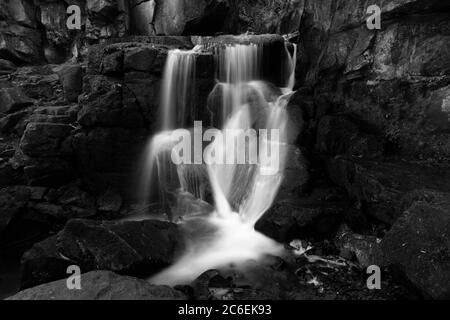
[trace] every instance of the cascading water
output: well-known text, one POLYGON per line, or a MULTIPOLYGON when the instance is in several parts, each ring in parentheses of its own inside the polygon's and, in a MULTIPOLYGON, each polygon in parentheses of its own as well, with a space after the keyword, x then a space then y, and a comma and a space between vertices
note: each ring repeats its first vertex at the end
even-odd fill
MULTIPOLYGON (((163 106, 164 110, 163 125, 164 131, 153 138, 149 148, 150 167, 156 162, 161 187, 167 192, 179 189, 189 192, 199 198, 203 197, 207 187, 214 198, 214 211, 202 216, 186 216, 181 223, 187 236, 187 251, 175 264, 151 279, 151 283, 172 285, 187 283, 207 270, 258 259, 267 254, 280 254, 282 246, 254 230, 254 225, 271 206, 282 182, 287 150, 286 137, 287 118, 285 107, 292 92, 296 57, 289 54, 287 88, 276 88, 260 80, 262 46, 240 44, 221 47, 219 53, 219 81, 211 95, 218 93, 222 98, 220 102, 210 97, 209 109, 211 113, 211 122, 221 128, 209 139, 210 143, 200 149, 204 163, 173 164, 173 148, 179 141, 180 131, 174 136, 173 125, 184 126, 178 115, 185 114, 186 106, 181 98, 189 89, 189 78, 192 73, 193 52, 171 52, 167 61, 163 92, 163 106), (245 161, 236 161, 239 156, 245 161), (180 99, 174 98, 180 93, 180 99)), ((181 133, 189 136, 190 131, 185 129, 181 133)))

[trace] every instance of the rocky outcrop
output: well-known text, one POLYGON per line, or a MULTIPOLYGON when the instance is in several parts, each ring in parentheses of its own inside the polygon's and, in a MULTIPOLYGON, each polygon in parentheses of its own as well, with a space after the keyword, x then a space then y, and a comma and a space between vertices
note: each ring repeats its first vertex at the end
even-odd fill
POLYGON ((450 219, 449 215, 450 205, 450 194, 426 190, 416 193, 412 198, 412 204, 396 222, 392 228, 383 239, 381 246, 385 263, 397 266, 415 286, 421 289, 427 297, 435 299, 448 299, 450 295, 450 238, 450 219))
POLYGON ((449 29, 450 5, 444 2, 415 0, 405 1, 384 1, 379 4, 382 10, 380 30, 369 30, 366 25, 367 1, 305 1, 302 17, 297 75, 299 90, 292 100, 302 111, 304 124, 299 142, 304 149, 314 150, 314 157, 324 163, 328 177, 348 194, 360 216, 370 219, 377 231, 364 234, 345 232, 336 242, 342 253, 351 252, 362 265, 372 263, 384 263, 396 266, 408 280, 427 297, 438 298, 448 297, 447 275, 449 269, 447 256, 448 246, 445 237, 448 220, 444 214, 448 209, 444 200, 449 191, 450 127, 448 104, 449 68, 449 29))
POLYGON ((171 264, 183 248, 183 238, 176 225, 162 221, 118 222, 96 221, 75 219, 68 222, 62 231, 55 236, 36 244, 23 256, 22 261, 25 270, 22 282, 22 287, 28 287, 66 277, 66 268, 70 265, 78 265, 83 272, 94 270, 108 270, 125 274, 139 276, 147 276, 171 264))
POLYGON ((65 279, 53 282, 22 291, 7 300, 185 300, 186 296, 181 292, 165 286, 156 286, 150 285, 147 281, 130 277, 120 276, 112 272, 106 271, 94 271, 81 275, 81 290, 69 290, 67 287, 67 280, 65 279))
POLYGON ((450 9, 447 5, 437 1, 426 2, 420 1, 388 1, 382 7, 382 30, 369 30, 365 23, 365 1, 344 2, 340 1, 306 2, 303 17, 300 45, 305 54, 299 61, 301 85, 314 86, 313 96, 319 107, 329 106, 328 113, 342 112, 348 114, 362 123, 376 135, 383 146, 384 154, 394 154, 417 159, 426 159, 443 160, 449 157, 448 134, 449 125, 447 105, 448 73, 448 17, 450 9))

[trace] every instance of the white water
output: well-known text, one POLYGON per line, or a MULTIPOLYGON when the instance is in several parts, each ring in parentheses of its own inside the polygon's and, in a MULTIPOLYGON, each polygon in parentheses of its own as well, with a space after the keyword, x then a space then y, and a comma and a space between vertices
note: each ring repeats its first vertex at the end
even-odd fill
MULTIPOLYGON (((259 80, 261 47, 254 45, 232 45, 222 49, 219 60, 219 76, 226 82, 218 83, 216 89, 223 91, 221 105, 212 106, 212 117, 218 117, 222 132, 232 129, 279 129, 279 138, 272 136, 265 136, 266 143, 258 146, 258 164, 197 165, 181 166, 176 167, 173 163, 167 163, 171 149, 176 142, 171 138, 171 131, 165 131, 153 138, 149 149, 152 167, 156 162, 160 179, 160 186, 165 190, 178 187, 199 197, 204 190, 205 183, 210 186, 214 200, 214 212, 205 217, 185 218, 183 225, 188 235, 186 252, 175 264, 149 280, 155 284, 177 285, 190 282, 207 270, 258 259, 268 254, 275 255, 282 251, 281 245, 254 230, 254 225, 272 205, 282 181, 286 158, 287 145, 280 141, 285 141, 287 117, 285 107, 292 92, 295 67, 295 55, 288 58, 289 77, 286 82, 289 87, 277 89, 259 80), (275 174, 268 175, 264 172, 276 156, 280 164, 275 174), (174 179, 177 183, 168 183, 165 179, 174 179), (269 153, 269 157, 260 156, 269 153)), ((170 52, 167 63, 163 91, 163 129, 174 129, 173 125, 180 124, 178 115, 187 109, 179 101, 173 102, 177 94, 174 88, 181 88, 181 95, 186 93, 191 71, 192 59, 189 52, 170 52), (173 78, 174 74, 182 75, 173 78)), ((229 150, 230 146, 211 142, 225 154, 243 150, 229 150)))

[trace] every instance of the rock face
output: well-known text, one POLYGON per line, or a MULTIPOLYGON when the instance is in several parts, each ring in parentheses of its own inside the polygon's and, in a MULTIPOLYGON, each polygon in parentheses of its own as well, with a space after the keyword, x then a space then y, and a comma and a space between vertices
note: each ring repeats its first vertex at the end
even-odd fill
POLYGON ((28 287, 66 277, 66 268, 70 265, 74 264, 79 266, 83 272, 94 270, 108 270, 124 274, 140 276, 148 276, 173 262, 176 256, 183 246, 182 237, 176 225, 170 223, 157 221, 123 222, 106 222, 75 219, 68 222, 59 234, 42 242, 38 243, 23 256, 24 276, 21 287, 28 287))
POLYGON ((151 285, 146 281, 130 277, 120 276, 112 272, 106 271, 94 271, 81 275, 81 280, 82 290, 69 290, 65 279, 42 285, 29 289, 23 291, 7 299, 10 300, 183 300, 187 297, 182 293, 171 288, 163 286, 155 286, 151 285))
MULTIPOLYGON (((448 50, 449 39, 448 28, 449 5, 435 0, 426 4, 422 1, 388 1, 382 5, 382 30, 369 30, 365 23, 365 1, 348 1, 306 1, 303 17, 300 50, 305 53, 299 64, 299 77, 302 85, 315 87, 313 94, 316 103, 322 108, 328 105, 328 112, 338 112, 347 114, 361 123, 379 138, 379 143, 385 147, 381 150, 385 154, 394 154, 417 159, 433 159, 438 160, 449 159, 448 131, 450 124, 448 120, 447 99, 449 81, 448 50)), ((325 126, 332 123, 321 121, 320 131, 326 130, 325 126)), ((324 144, 318 145, 323 150, 324 144)), ((354 141, 357 145, 362 142, 354 141)))
POLYGON ((411 282, 419 288, 429 297, 435 299, 448 299, 450 295, 450 215, 450 195, 446 193, 424 191, 415 195, 413 203, 408 209, 396 222, 384 238, 381 245, 385 263, 392 264, 400 268, 411 282))
POLYGON ((448 230, 448 206, 450 149, 448 96, 450 80, 449 65, 450 58, 449 39, 450 4, 439 1, 412 0, 408 1, 385 0, 381 6, 381 30, 368 30, 366 23, 367 1, 325 1, 304 1, 299 42, 297 85, 301 87, 293 99, 302 112, 304 124, 300 144, 304 149, 311 150, 325 164, 327 175, 337 185, 343 188, 354 203, 355 209, 383 230, 379 235, 386 234, 379 246, 374 235, 358 235, 351 233, 337 242, 342 252, 349 251, 354 253, 361 264, 381 262, 380 256, 384 257, 387 264, 395 265, 426 297, 437 298, 448 297, 448 230))

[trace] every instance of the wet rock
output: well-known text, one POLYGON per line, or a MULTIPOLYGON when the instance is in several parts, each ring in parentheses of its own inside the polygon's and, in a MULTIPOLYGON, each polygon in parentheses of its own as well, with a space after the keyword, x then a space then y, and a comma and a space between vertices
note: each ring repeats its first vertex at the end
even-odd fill
POLYGON ((35 245, 31 251, 24 255, 23 263, 28 275, 26 282, 27 286, 42 283, 50 278, 55 280, 65 278, 67 273, 57 273, 45 276, 45 279, 40 279, 39 275, 46 274, 45 267, 49 259, 58 259, 63 266, 68 260, 72 264, 79 265, 83 272, 94 270, 108 270, 124 274, 142 276, 148 276, 173 262, 176 256, 182 248, 182 237, 176 225, 167 222, 144 220, 145 221, 112 222, 75 219, 68 222, 64 228, 57 236, 35 245), (57 250, 45 249, 49 246, 57 250), (35 279, 32 275, 37 275, 35 279))
POLYGON ((413 284, 417 287, 428 297, 435 299, 448 299, 450 295, 450 275, 448 271, 450 267, 450 219, 449 215, 450 205, 450 195, 446 193, 424 190, 421 198, 417 199, 397 221, 383 239, 381 247, 385 263, 394 265, 400 269, 413 284))
POLYGON ((68 102, 78 102, 78 97, 81 93, 82 89, 82 69, 80 65, 68 65, 63 68, 59 73, 59 77, 61 82, 63 86, 65 96, 68 102))
POLYGON ((120 195, 114 189, 110 188, 108 188, 108 190, 97 199, 97 206, 98 210, 106 212, 115 212, 113 213, 119 212, 122 206, 123 201, 120 195))
POLYGON ((344 208, 338 204, 327 204, 326 202, 304 203, 300 200, 286 199, 275 203, 271 209, 257 222, 255 229, 264 234, 280 242, 288 242, 294 239, 309 237, 321 239, 332 234, 338 227, 342 220, 344 208))
POLYGON ((2 88, 0 91, 0 113, 12 113, 16 112, 33 104, 33 101, 29 98, 26 95, 20 88, 2 88))
POLYGON ((22 291, 12 297, 8 298, 10 300, 185 300, 186 296, 182 293, 166 286, 155 286, 151 285, 146 281, 130 277, 120 276, 112 272, 106 271, 95 271, 82 274, 82 290, 68 290, 65 279, 22 291))
POLYGON ((69 146, 63 144, 65 142, 73 128, 69 125, 50 123, 29 123, 20 142, 20 147, 23 151, 26 154, 33 157, 49 157, 62 155, 66 155, 71 152, 69 146))

